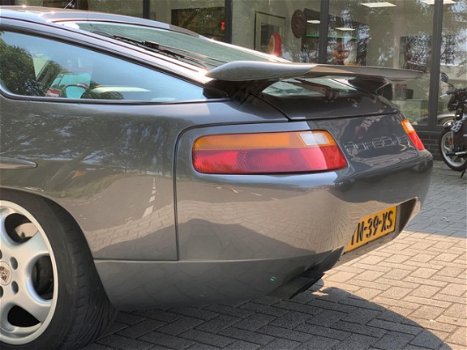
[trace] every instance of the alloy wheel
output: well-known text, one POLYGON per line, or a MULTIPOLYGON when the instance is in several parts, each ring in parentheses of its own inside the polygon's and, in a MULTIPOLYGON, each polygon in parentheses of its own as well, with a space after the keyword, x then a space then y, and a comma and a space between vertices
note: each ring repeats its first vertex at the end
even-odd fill
POLYGON ((454 147, 453 144, 453 133, 452 131, 448 131, 442 136, 441 143, 441 149, 442 155, 446 162, 452 166, 455 167, 460 167, 464 164, 465 160, 462 158, 454 155, 449 157, 448 153, 453 152, 454 147))
POLYGON ((43 229, 36 219, 24 208, 14 203, 7 201, 0 201, 0 341, 8 344, 17 345, 26 344, 36 339, 46 330, 52 319, 57 304, 58 290, 58 277, 56 263, 50 243, 43 229))

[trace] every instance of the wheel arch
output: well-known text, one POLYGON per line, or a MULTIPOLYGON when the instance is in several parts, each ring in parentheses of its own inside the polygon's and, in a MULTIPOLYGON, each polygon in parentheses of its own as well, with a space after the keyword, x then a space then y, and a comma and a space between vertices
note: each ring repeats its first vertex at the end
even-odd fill
POLYGON ((88 252, 92 258, 92 254, 89 243, 81 227, 77 221, 70 212, 57 202, 53 199, 44 195, 34 192, 22 189, 13 188, 0 186, 0 201, 2 198, 2 192, 8 192, 13 193, 21 196, 39 198, 47 203, 51 208, 54 211, 65 220, 69 220, 69 221, 75 228, 80 234, 88 250, 88 252))

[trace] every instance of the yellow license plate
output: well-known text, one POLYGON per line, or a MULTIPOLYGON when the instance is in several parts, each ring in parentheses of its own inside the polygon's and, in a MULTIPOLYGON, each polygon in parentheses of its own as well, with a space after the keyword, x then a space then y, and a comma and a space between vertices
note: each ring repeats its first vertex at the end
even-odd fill
POLYGON ((387 209, 365 216, 360 220, 355 230, 351 240, 345 248, 344 253, 351 251, 359 247, 395 231, 396 225, 396 221, 397 207, 392 207, 387 209))

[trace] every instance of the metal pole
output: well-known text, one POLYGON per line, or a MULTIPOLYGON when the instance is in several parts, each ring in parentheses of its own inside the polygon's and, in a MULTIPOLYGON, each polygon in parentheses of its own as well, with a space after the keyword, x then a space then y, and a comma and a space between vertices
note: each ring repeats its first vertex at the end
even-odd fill
POLYGON ((441 55, 442 33, 443 9, 443 0, 435 0, 434 7, 433 22, 432 45, 431 51, 432 53, 431 60, 430 75, 429 98, 428 109, 429 107, 429 116, 428 123, 429 129, 435 129, 437 124, 438 102, 439 95, 440 67, 441 55))
POLYGON ((327 48, 328 44, 329 22, 329 0, 321 0, 320 5, 320 15, 319 38, 319 60, 318 58, 319 63, 327 63, 327 48))
POLYGON ((225 0, 224 6, 225 6, 224 12, 225 16, 225 26, 224 41, 228 43, 232 43, 232 39, 233 30, 232 26, 233 22, 233 0, 225 0))

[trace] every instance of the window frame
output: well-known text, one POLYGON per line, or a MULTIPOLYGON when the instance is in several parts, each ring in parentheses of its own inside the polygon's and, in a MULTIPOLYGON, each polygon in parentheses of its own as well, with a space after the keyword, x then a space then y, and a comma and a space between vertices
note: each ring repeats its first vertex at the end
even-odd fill
MULTIPOLYGON (((121 52, 119 49, 120 45, 116 45, 104 39, 96 38, 92 38, 93 40, 85 40, 89 37, 83 33, 78 33, 71 31, 66 28, 61 28, 56 25, 51 25, 38 23, 28 22, 21 20, 1 17, 0 31, 6 31, 31 36, 62 43, 98 53, 103 55, 112 57, 156 72, 193 85, 203 90, 207 88, 203 83, 164 68, 162 58, 160 65, 156 64, 143 56, 153 57, 148 53, 142 52, 136 46, 134 49, 125 47, 121 52), (144 57, 138 57, 139 54, 144 57)), ((176 105, 198 103, 206 103, 224 101, 230 101, 229 96, 222 97, 177 101, 126 100, 98 99, 79 99, 44 96, 32 96, 15 94, 6 89, 5 83, 0 83, 0 95, 8 99, 27 101, 80 104, 117 105, 176 105)), ((225 95, 222 91, 218 93, 225 95)))

